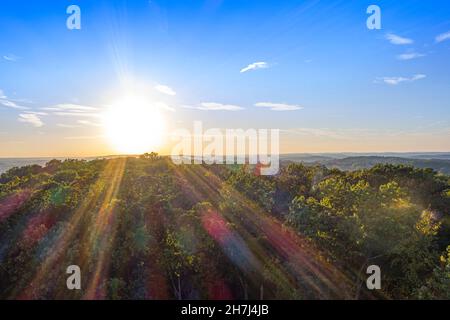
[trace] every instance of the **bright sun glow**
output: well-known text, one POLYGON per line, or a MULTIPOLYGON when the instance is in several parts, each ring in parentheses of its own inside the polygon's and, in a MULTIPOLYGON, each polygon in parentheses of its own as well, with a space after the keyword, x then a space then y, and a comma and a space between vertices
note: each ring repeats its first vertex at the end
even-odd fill
POLYGON ((103 118, 106 136, 116 151, 125 154, 141 154, 148 152, 156 151, 161 145, 163 140, 165 129, 165 121, 158 107, 154 106, 150 101, 142 97, 133 96, 129 96, 119 100, 106 111, 103 118))

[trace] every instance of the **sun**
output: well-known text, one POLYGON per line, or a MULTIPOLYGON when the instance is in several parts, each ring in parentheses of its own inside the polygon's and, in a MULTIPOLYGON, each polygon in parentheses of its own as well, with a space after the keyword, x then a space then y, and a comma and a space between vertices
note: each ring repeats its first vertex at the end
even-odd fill
POLYGON ((146 98, 137 96, 127 96, 120 99, 110 107, 106 111, 103 116, 103 123, 105 130, 105 135, 116 152, 123 154, 142 154, 147 152, 158 151, 163 141, 165 130, 165 120, 158 107, 146 98))

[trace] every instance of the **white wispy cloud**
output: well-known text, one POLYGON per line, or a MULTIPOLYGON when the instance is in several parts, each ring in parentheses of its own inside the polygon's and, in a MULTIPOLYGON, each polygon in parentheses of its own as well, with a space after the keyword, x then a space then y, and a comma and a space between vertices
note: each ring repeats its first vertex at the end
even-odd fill
POLYGON ((164 85, 158 84, 160 85, 155 86, 154 89, 163 94, 165 94, 171 96, 175 96, 176 94, 176 93, 171 87, 164 85))
POLYGON ((104 125, 98 122, 94 122, 89 120, 77 120, 76 123, 71 124, 63 123, 58 123, 57 126, 61 128, 68 128, 66 129, 74 128, 78 128, 86 126, 97 127, 101 127, 104 125))
POLYGON ((261 102, 260 102, 255 104, 256 107, 267 108, 268 108, 273 111, 291 111, 300 110, 304 108, 298 105, 294 105, 282 103, 261 102))
POLYGON ((425 54, 417 53, 405 53, 397 56, 397 59, 400 60, 410 60, 426 56, 425 54))
POLYGON ((89 106, 86 106, 74 104, 57 104, 59 105, 54 105, 56 106, 42 108, 42 110, 51 111, 60 111, 79 112, 92 112, 98 110, 97 108, 89 106))
POLYGON ((5 93, 1 90, 0 91, 0 105, 9 108, 21 110, 26 110, 30 108, 20 105, 17 104, 18 100, 11 99, 7 97, 5 93))
POLYGON ((7 55, 3 55, 3 59, 7 61, 14 62, 18 61, 21 58, 13 54, 9 54, 7 55))
POLYGON ((69 129, 74 128, 78 128, 81 126, 79 125, 69 124, 59 123, 55 126, 62 128, 67 128, 69 129))
POLYGON ((102 115, 98 112, 98 108, 90 106, 81 105, 75 104, 59 104, 54 106, 41 108, 41 110, 51 112, 52 115, 56 116, 67 117, 90 118, 98 118, 102 115))
POLYGON ((31 113, 22 113, 24 114, 19 114, 18 121, 21 122, 29 124, 35 127, 42 127, 44 124, 40 117, 38 115, 31 113))
POLYGON ((23 106, 19 105, 15 102, 11 100, 5 99, 0 99, 0 105, 4 106, 4 107, 21 110, 26 110, 30 108, 23 106))
POLYGON ((96 135, 94 136, 72 136, 64 137, 64 139, 69 140, 85 140, 100 139, 105 137, 102 135, 96 135))
POLYGON ((170 111, 171 112, 175 112, 176 110, 176 109, 170 106, 163 102, 155 102, 151 105, 162 110, 170 111))
POLYGON ((97 118, 101 117, 101 114, 97 113, 79 112, 54 112, 53 115, 65 117, 86 117, 97 118))
POLYGON ((249 71, 261 69, 265 69, 269 67, 268 63, 266 62, 257 62, 250 64, 244 68, 240 70, 240 73, 244 73, 249 71))
POLYGON ((448 32, 440 34, 441 35, 436 36, 435 41, 438 43, 448 40, 450 40, 450 31, 448 31, 448 32))
POLYGON ((325 128, 293 128, 295 129, 284 130, 282 131, 289 134, 293 134, 297 135, 308 136, 319 137, 335 139, 341 140, 342 139, 348 139, 348 133, 341 130, 325 128))
POLYGON ((198 106, 186 106, 188 105, 183 106, 184 108, 201 110, 206 111, 236 111, 243 110, 243 108, 239 106, 235 105, 225 104, 213 102, 206 102, 202 103, 198 106))
POLYGON ((25 111, 25 113, 30 114, 32 114, 40 116, 45 116, 49 114, 45 112, 35 111, 25 111))
POLYGON ((397 85, 404 82, 412 82, 424 79, 426 78, 426 75, 422 74, 417 74, 413 76, 408 78, 409 77, 386 77, 378 78, 376 82, 383 82, 389 85, 397 85))
POLYGON ((41 116, 46 116, 47 114, 46 112, 38 111, 34 111, 27 107, 17 104, 17 102, 25 102, 26 100, 11 99, 0 89, 0 105, 5 107, 14 109, 21 110, 22 113, 20 113, 17 119, 20 122, 29 124, 35 127, 42 127, 44 124, 42 120, 41 121, 41 116))
POLYGON ((94 122, 87 120, 78 120, 77 123, 81 124, 81 125, 97 127, 101 127, 103 125, 100 123, 94 122))
POLYGON ((386 39, 390 41, 390 43, 391 43, 395 45, 405 45, 414 43, 414 41, 412 39, 406 38, 396 35, 392 33, 390 33, 386 35, 386 39))

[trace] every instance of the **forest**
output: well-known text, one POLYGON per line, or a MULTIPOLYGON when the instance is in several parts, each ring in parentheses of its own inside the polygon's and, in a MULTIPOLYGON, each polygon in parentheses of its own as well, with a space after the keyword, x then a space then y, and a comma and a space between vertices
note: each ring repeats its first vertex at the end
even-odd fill
POLYGON ((285 164, 277 176, 260 176, 257 167, 213 165, 175 165, 167 158, 153 153, 136 157, 91 160, 52 160, 44 166, 34 165, 11 169, 0 176, 0 299, 248 299, 450 299, 450 177, 432 170, 403 165, 379 164, 371 168, 351 172, 328 168, 321 165, 285 164), (377 264, 381 271, 381 290, 369 290, 366 286, 366 267, 377 264), (81 271, 81 290, 68 290, 66 267, 77 264, 81 271))

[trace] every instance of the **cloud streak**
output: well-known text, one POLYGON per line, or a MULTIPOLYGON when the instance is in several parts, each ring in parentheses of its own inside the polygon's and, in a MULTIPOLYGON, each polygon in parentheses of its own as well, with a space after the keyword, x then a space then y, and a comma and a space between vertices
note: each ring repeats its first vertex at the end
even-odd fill
POLYGON ((164 85, 158 85, 154 87, 154 89, 163 94, 171 96, 175 96, 176 94, 176 93, 173 89, 168 86, 164 85))
POLYGON ((44 126, 44 124, 43 122, 37 114, 31 113, 22 113, 24 114, 19 114, 18 121, 24 123, 29 124, 33 126, 38 128, 44 126))
POLYGON ((30 108, 20 105, 18 105, 15 100, 11 99, 6 96, 2 90, 0 90, 0 105, 1 105, 5 107, 20 110, 26 110, 30 108))
POLYGON ((407 77, 386 77, 378 78, 376 82, 384 82, 385 84, 392 85, 397 85, 404 82, 413 82, 427 78, 426 77, 426 75, 422 74, 417 74, 409 78, 407 77))
POLYGON ((71 129, 73 128, 90 127, 102 127, 103 125, 102 123, 89 121, 90 120, 77 120, 75 124, 58 123, 57 126, 61 128, 71 129))
POLYGON ((93 118, 98 118, 102 116, 97 112, 98 108, 94 107, 74 104, 59 104, 54 106, 42 108, 40 109, 42 110, 51 112, 52 115, 64 117, 75 117, 84 118, 88 117, 93 118))
POLYGON ((243 110, 243 108, 239 106, 235 105, 218 103, 214 102, 206 102, 202 103, 198 106, 184 106, 184 108, 200 110, 205 111, 236 111, 243 110))
POLYGON ((398 61, 399 60, 403 60, 403 61, 415 59, 426 56, 425 54, 415 53, 405 53, 397 56, 398 61))
POLYGON ((163 110, 171 112, 176 112, 176 109, 170 106, 163 102, 154 102, 152 105, 155 107, 160 109, 163 110))
POLYGON ((304 108, 298 105, 294 105, 282 103, 261 102, 260 102, 255 104, 256 107, 264 108, 268 108, 272 111, 291 111, 300 110, 304 108))
POLYGON ((19 60, 21 58, 13 54, 8 54, 10 55, 5 55, 4 54, 3 59, 10 62, 15 62, 19 60))
POLYGON ((406 38, 396 35, 392 33, 390 33, 386 35, 386 39, 392 44, 397 45, 406 45, 414 43, 414 42, 412 39, 406 38))
POLYGON ((340 140, 343 140, 348 139, 349 135, 341 130, 334 130, 326 128, 293 128, 295 129, 284 130, 285 133, 292 134, 306 136, 310 136, 317 137, 340 140))
POLYGON ((53 115, 65 117, 84 117, 84 118, 88 117, 93 118, 98 118, 102 116, 98 113, 94 113, 78 112, 54 112, 53 115))
POLYGON ((26 110, 30 108, 23 106, 17 104, 13 101, 5 99, 0 99, 0 105, 1 105, 5 107, 20 110, 26 110))
POLYGON ((58 127, 67 129, 78 128, 81 126, 79 125, 68 124, 58 123, 56 126, 58 127))
POLYGON ((100 139, 105 137, 102 135, 96 135, 94 136, 72 136, 64 137, 64 139, 69 140, 87 140, 100 139))
POLYGON ((250 71, 252 71, 260 69, 265 69, 269 68, 269 66, 267 62, 256 62, 251 64, 250 64, 244 68, 240 70, 240 73, 244 73, 250 71))
POLYGON ((87 120, 78 120, 77 123, 79 123, 81 125, 97 127, 99 127, 104 126, 100 123, 94 122, 87 120))
POLYGON ((42 108, 42 110, 51 111, 61 111, 78 112, 82 113, 83 112, 90 112, 98 110, 97 108, 89 106, 86 106, 74 104, 57 104, 59 105, 54 105, 56 106, 42 108))
POLYGON ((450 40, 450 31, 448 31, 448 32, 440 34, 441 35, 436 36, 435 41, 438 43, 448 40, 450 40))

